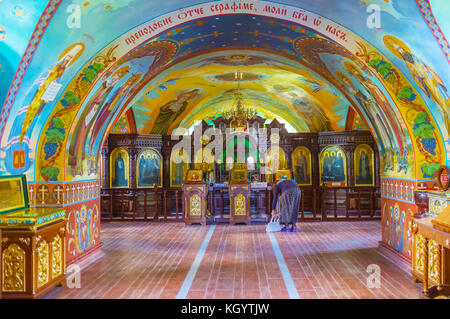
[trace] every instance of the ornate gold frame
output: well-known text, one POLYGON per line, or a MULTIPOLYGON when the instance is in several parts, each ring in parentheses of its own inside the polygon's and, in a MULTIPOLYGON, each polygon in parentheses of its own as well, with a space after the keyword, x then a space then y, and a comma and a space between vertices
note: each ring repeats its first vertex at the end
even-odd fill
POLYGON ((11 189, 11 194, 7 194, 3 193, 1 195, 2 199, 6 200, 10 200, 14 197, 21 196, 17 199, 21 202, 19 203, 11 203, 8 206, 7 203, 2 203, 0 206, 0 214, 7 213, 29 208, 29 204, 27 184, 26 177, 25 175, 11 175, 7 176, 0 176, 0 184, 3 183, 18 183, 18 185, 16 184, 20 190, 20 192, 17 192, 18 190, 11 189))

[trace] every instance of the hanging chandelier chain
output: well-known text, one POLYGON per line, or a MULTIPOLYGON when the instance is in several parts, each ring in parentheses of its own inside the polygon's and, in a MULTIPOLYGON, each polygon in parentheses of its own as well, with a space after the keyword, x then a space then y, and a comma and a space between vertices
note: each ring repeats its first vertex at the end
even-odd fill
POLYGON ((241 93, 241 89, 240 85, 243 78, 243 72, 235 72, 235 78, 238 82, 237 87, 234 94, 235 98, 233 107, 223 112, 223 117, 226 119, 238 124, 239 127, 247 124, 247 121, 256 117, 257 111, 253 108, 247 108, 243 103, 243 94, 241 93))

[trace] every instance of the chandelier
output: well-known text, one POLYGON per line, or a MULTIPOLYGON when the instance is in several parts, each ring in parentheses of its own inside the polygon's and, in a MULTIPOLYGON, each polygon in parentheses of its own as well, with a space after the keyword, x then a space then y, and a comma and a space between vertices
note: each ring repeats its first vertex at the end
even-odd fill
POLYGON ((230 127, 237 130, 243 130, 247 129, 248 124, 248 120, 255 118, 257 114, 256 110, 252 108, 248 108, 243 105, 243 95, 240 90, 240 82, 243 78, 243 72, 235 72, 235 80, 238 80, 238 84, 234 94, 233 94, 235 98, 234 103, 231 109, 223 110, 222 108, 222 115, 226 120, 230 120, 230 127))

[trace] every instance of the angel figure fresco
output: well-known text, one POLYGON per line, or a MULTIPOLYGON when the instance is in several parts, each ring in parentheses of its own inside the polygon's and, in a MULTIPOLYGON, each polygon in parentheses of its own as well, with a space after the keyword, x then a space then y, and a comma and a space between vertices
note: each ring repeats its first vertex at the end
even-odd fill
POLYGON ((16 116, 9 134, 8 145, 6 149, 6 167, 9 172, 16 174, 22 174, 30 167, 29 154, 30 150, 29 145, 31 133, 40 115, 49 101, 45 94, 49 88, 58 84, 66 69, 70 67, 82 54, 85 47, 83 43, 75 43, 64 50, 59 57, 56 64, 46 72, 39 77, 33 84, 25 99, 23 107, 18 110, 18 115, 16 116))
POLYGON ((450 122, 449 118, 450 110, 450 100, 447 89, 442 80, 435 71, 434 71, 422 61, 412 53, 409 47, 399 39, 390 35, 386 35, 383 39, 385 45, 393 54, 404 61, 415 81, 426 96, 434 101, 443 119, 448 132, 450 132, 450 122))
POLYGON ((155 121, 152 129, 150 134, 167 134, 170 127, 175 121, 178 117, 178 116, 184 112, 188 104, 196 98, 200 97, 201 93, 200 89, 194 89, 192 90, 179 92, 175 98, 176 99, 167 103, 160 108, 159 114, 155 121))
POLYGON ((111 77, 105 80, 91 97, 81 115, 73 132, 69 149, 69 156, 68 163, 72 170, 72 175, 74 176, 83 174, 82 162, 85 158, 85 141, 88 135, 96 121, 99 113, 107 98, 115 86, 124 75, 128 72, 129 68, 125 66, 116 71, 111 77))
POLYGON ((399 118, 397 112, 393 111, 385 96, 378 86, 368 77, 364 76, 360 69, 351 63, 347 61, 344 64, 349 73, 357 79, 368 94, 372 97, 373 101, 377 103, 376 105, 382 107, 383 113, 377 112, 377 117, 387 132, 393 132, 397 142, 398 142, 397 148, 399 169, 398 172, 403 171, 407 172, 408 165, 408 149, 404 132, 400 123, 402 123, 404 119, 399 118), (392 130, 388 130, 389 127, 392 130))
MULTIPOLYGON (((341 72, 336 72, 336 75, 343 85, 344 89, 353 96, 362 110, 366 115, 367 119, 370 123, 376 134, 382 141, 381 149, 381 153, 383 153, 390 149, 393 151, 399 149, 395 139, 390 137, 395 135, 387 122, 387 121, 382 112, 377 112, 378 108, 375 103, 375 100, 363 94, 353 83, 346 75, 341 72)), ((393 170, 393 165, 389 163, 389 168, 393 170)))
POLYGON ((34 83, 39 85, 29 105, 24 119, 20 136, 20 142, 22 142, 25 135, 34 119, 37 118, 42 111, 47 102, 44 98, 44 94, 50 86, 53 83, 57 84, 57 80, 60 79, 67 67, 73 64, 77 60, 84 50, 84 44, 80 43, 76 43, 65 50, 58 60, 56 65, 48 71, 44 78, 39 79, 34 83))
POLYGON ((377 105, 381 107, 385 116, 387 117, 389 125, 391 124, 394 133, 399 144, 399 148, 402 154, 403 153, 404 147, 404 139, 402 135, 402 129, 399 125, 398 119, 393 117, 395 113, 391 108, 389 103, 383 93, 375 83, 368 77, 364 76, 360 70, 354 65, 347 61, 344 64, 350 74, 356 78, 360 83, 366 91, 366 92, 370 94, 377 103, 377 105))
POLYGON ((295 93, 290 93, 292 99, 292 103, 294 107, 307 116, 304 117, 307 125, 313 130, 319 132, 325 132, 333 130, 330 122, 325 113, 323 112, 322 108, 313 102, 306 100, 302 99, 295 93))
POLYGON ((99 141, 99 136, 101 136, 105 129, 108 125, 111 118, 117 111, 124 101, 126 97, 128 97, 132 91, 131 89, 137 82, 141 76, 140 74, 134 74, 122 85, 121 85, 113 91, 112 90, 111 96, 101 109, 91 131, 88 135, 86 142, 85 149, 88 145, 89 154, 92 159, 91 163, 92 169, 92 173, 96 173, 96 167, 98 156, 97 150, 101 139, 101 137, 99 141))

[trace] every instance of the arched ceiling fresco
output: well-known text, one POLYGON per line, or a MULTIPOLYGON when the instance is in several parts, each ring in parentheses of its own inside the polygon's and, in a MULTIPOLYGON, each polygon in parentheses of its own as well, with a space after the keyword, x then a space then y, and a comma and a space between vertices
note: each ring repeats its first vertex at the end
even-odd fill
POLYGON ((188 128, 197 120, 207 120, 220 116, 223 110, 233 106, 234 102, 234 94, 237 89, 237 82, 235 78, 235 72, 243 72, 243 78, 240 85, 246 106, 254 107, 262 116, 272 119, 276 117, 284 118, 297 132, 312 132, 338 130, 344 130, 349 104, 343 94, 322 77, 299 63, 292 60, 262 51, 243 50, 222 50, 206 54, 180 63, 169 69, 168 75, 160 82, 148 89, 145 93, 132 107, 137 123, 138 132, 146 134, 159 131, 153 126, 160 109, 165 104, 175 99, 181 92, 198 90, 195 98, 187 106, 178 119, 171 124, 167 131, 160 132, 165 134, 170 133, 173 128, 180 126, 188 128))
POLYGON ((23 54, 39 19, 47 4, 45 1, 26 1, 21 2, 11 1, 6 1, 2 0, 0 3, 0 63, 0 101, 3 102, 5 98, 23 54))
POLYGON ((437 23, 440 27, 444 35, 447 39, 448 41, 450 34, 450 13, 448 9, 448 1, 444 0, 430 0, 430 6, 437 23))
MULTIPOLYGON (((1 141, 0 168, 3 173, 27 173, 29 179, 39 181, 60 181, 98 177, 98 155, 103 141, 125 111, 134 117, 137 131, 145 133, 169 132, 179 125, 188 127, 198 119, 210 119, 230 102, 236 83, 228 80, 236 70, 247 74, 241 85, 247 101, 267 117, 283 117, 298 131, 334 130, 363 127, 362 120, 372 132, 380 147, 384 175, 416 179, 429 179, 439 166, 449 160, 448 120, 449 97, 446 89, 450 80, 449 64, 435 37, 422 17, 416 1, 387 1, 383 0, 347 1, 304 0, 299 9, 297 1, 272 2, 254 1, 218 1, 200 4, 196 1, 64 1, 52 0, 44 9, 31 0, 28 6, 44 13, 33 18, 38 27, 23 26, 23 35, 17 35, 19 44, 31 39, 26 50, 21 46, 16 51, 25 50, 20 61, 8 52, 8 79, 13 79, 2 109, 0 125, 1 141), (369 22, 372 13, 366 11, 375 5, 380 9, 380 25, 373 27, 369 22), (24 162, 14 162, 18 154, 25 154, 24 162), (237 54, 241 54, 241 60, 230 62, 237 54), (70 3, 75 5, 75 11, 67 10, 70 3), (13 77, 11 70, 20 69, 13 77)), ((9 29, 19 26, 10 21, 2 22, 8 38, 9 29)))

